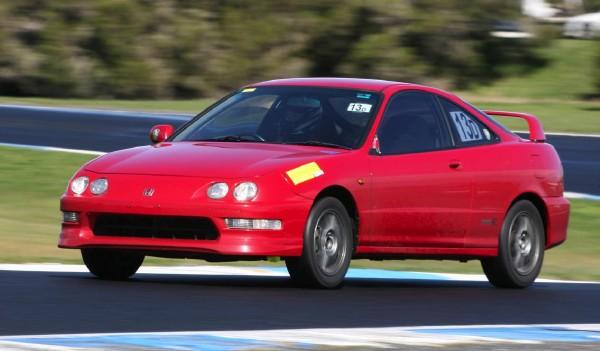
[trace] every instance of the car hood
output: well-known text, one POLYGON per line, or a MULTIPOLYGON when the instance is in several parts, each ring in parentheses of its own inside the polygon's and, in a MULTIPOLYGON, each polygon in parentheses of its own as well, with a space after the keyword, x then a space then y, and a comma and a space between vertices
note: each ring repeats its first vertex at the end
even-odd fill
POLYGON ((307 146, 237 142, 173 142, 150 146, 146 146, 123 150, 107 154, 87 164, 85 169, 97 173, 118 174, 162 175, 204 177, 217 178, 221 179, 259 176, 275 170, 286 171, 305 162, 315 161, 348 152, 347 150, 307 146))

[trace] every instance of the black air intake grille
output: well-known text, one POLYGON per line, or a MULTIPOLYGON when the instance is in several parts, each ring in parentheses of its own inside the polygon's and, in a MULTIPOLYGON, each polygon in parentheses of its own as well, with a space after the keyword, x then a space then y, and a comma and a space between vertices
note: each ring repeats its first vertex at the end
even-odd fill
POLYGON ((201 217, 167 216, 141 215, 121 214, 97 214, 93 228, 94 235, 101 236, 133 237, 152 238, 180 239, 199 240, 215 240, 218 236, 218 231, 214 224, 209 218, 201 217))

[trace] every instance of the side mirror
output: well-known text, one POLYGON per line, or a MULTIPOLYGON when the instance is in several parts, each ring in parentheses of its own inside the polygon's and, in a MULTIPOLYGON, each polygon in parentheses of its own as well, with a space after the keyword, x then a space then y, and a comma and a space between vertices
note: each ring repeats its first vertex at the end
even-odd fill
POLYGON ((372 155, 381 155, 381 152, 379 139, 377 135, 375 135, 374 139, 373 139, 371 148, 369 150, 369 154, 372 155))
POLYGON ((157 125, 151 128, 150 132, 149 137, 152 143, 154 144, 162 142, 166 140, 172 135, 174 131, 174 127, 173 126, 164 124, 165 125, 157 125))

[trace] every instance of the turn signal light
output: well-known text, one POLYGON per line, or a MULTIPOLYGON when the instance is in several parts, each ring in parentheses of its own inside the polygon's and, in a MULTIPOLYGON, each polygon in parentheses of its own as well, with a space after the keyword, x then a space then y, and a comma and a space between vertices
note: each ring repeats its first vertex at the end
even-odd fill
POLYGON ((230 229, 260 230, 282 230, 282 224, 281 220, 257 219, 230 218, 229 218, 226 218, 225 221, 226 226, 230 229))
POLYGON ((72 212, 66 211, 64 212, 63 213, 63 222, 68 223, 78 223, 80 218, 79 213, 77 212, 72 212))

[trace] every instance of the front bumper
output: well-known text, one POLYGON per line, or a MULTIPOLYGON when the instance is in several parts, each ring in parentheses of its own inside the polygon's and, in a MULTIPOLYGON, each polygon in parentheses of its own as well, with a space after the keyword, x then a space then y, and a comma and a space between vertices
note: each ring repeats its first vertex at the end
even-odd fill
POLYGON ((180 201, 160 199, 145 201, 139 199, 129 200, 106 197, 79 196, 67 194, 61 198, 61 211, 79 212, 79 223, 63 222, 58 247, 75 249, 95 247, 107 247, 133 249, 137 250, 186 253, 231 256, 300 256, 302 251, 304 227, 312 202, 295 194, 284 197, 277 203, 222 203, 191 200, 180 201), (217 238, 212 240, 150 238, 122 236, 102 236, 94 234, 94 222, 97 215, 102 213, 166 216, 191 216, 206 217, 213 222, 219 233, 217 238), (282 220, 282 230, 255 230, 229 229, 225 224, 224 218, 278 219, 282 220))

